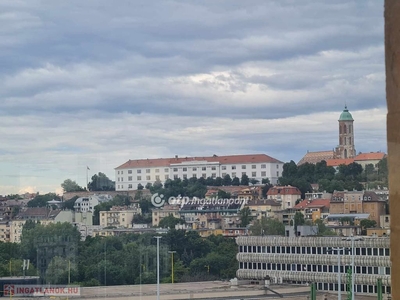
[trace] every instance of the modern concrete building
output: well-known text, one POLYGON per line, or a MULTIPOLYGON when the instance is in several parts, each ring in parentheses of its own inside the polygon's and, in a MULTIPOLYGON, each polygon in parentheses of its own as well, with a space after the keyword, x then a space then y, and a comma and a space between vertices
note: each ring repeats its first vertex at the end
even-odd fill
POLYGON ((352 264, 352 253, 341 256, 340 272, 338 268, 338 255, 331 248, 345 248, 354 249, 354 276, 355 290, 357 294, 377 294, 377 280, 382 278, 383 288, 383 293, 391 293, 391 278, 390 247, 389 238, 364 237, 361 241, 357 236, 353 242, 350 238, 345 239, 338 237, 289 237, 267 236, 241 236, 236 238, 236 242, 239 247, 237 258, 239 265, 236 275, 238 280, 244 282, 251 280, 265 281, 268 277, 272 284, 303 284, 316 283, 317 289, 321 291, 338 291, 338 274, 340 273, 341 282, 340 288, 343 293, 347 292, 347 287, 352 285, 348 272, 352 264))
POLYGON ((251 154, 249 155, 242 155, 220 156, 215 155, 208 157, 183 157, 151 159, 130 160, 115 169, 116 187, 116 191, 123 191, 136 190, 139 184, 146 187, 146 184, 158 182, 163 183, 169 179, 188 179, 194 177, 212 178, 223 177, 228 175, 232 178, 238 177, 240 179, 242 175, 246 175, 251 179, 257 179, 260 183, 263 179, 268 178, 272 184, 276 184, 283 171, 283 162, 264 154, 251 154))

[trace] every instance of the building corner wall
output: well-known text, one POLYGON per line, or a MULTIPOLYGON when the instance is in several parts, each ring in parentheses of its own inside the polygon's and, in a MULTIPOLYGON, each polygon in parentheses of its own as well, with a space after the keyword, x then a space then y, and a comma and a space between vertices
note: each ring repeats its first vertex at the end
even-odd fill
MULTIPOLYGON (((400 75, 400 1, 396 0, 385 0, 385 10, 384 14, 385 20, 385 55, 386 77, 386 94, 388 111, 387 118, 388 165, 389 169, 390 210, 391 215, 400 215, 400 178, 399 174, 400 166, 400 75)), ((392 269, 391 277, 392 285, 392 299, 400 299, 400 261, 400 218, 391 218, 391 222, 390 226, 391 234, 390 241, 392 269)))

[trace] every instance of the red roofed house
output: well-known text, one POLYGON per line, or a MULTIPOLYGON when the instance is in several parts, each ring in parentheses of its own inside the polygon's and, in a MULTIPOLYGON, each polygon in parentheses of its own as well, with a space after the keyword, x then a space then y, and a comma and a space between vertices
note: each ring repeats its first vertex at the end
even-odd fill
POLYGON ((379 162, 386 157, 386 154, 382 152, 371 152, 369 153, 361 153, 357 155, 354 159, 355 162, 359 164, 365 169, 365 166, 369 164, 371 164, 375 167, 373 168, 377 168, 379 162))
POLYGON ((248 155, 241 155, 219 156, 215 155, 208 157, 187 157, 181 158, 177 156, 173 158, 144 159, 136 160, 130 160, 116 168, 115 167, 116 191, 123 191, 136 190, 139 184, 144 186, 148 183, 160 182, 163 183, 168 179, 189 179, 193 177, 214 178, 220 177, 222 178, 228 175, 232 178, 236 177, 240 178, 245 174, 251 179, 257 179, 260 183, 263 179, 268 178, 272 184, 276 184, 283 171, 283 162, 264 154, 252 154, 248 155))
POLYGON ((269 189, 267 193, 267 199, 271 199, 276 201, 281 204, 281 209, 284 210, 294 207, 297 200, 302 198, 301 197, 301 192, 297 187, 289 186, 275 186, 269 189))
POLYGON ((313 221, 313 222, 318 219, 322 219, 329 215, 330 199, 316 199, 314 200, 304 200, 296 205, 294 209, 299 211, 302 212, 305 217, 305 219, 309 219, 313 221))

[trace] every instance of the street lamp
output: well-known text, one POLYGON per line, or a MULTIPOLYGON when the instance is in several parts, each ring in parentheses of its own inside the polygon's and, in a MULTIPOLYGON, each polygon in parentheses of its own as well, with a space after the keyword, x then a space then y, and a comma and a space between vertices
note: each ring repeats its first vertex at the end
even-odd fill
POLYGON ((155 236, 154 238, 158 239, 157 240, 157 300, 161 299, 160 298, 160 276, 159 263, 160 265, 159 256, 159 242, 161 238, 161 236, 155 236))
POLYGON ((352 294, 351 300, 354 300, 355 298, 355 293, 354 280, 355 282, 354 275, 354 267, 355 251, 354 246, 355 248, 355 241, 363 241, 363 238, 351 235, 350 237, 344 239, 344 240, 349 241, 351 241, 352 256, 351 271, 352 271, 351 274, 351 296, 352 294))
POLYGON ((173 285, 174 282, 174 253, 176 253, 176 251, 168 251, 168 253, 170 253, 172 257, 171 260, 171 279, 173 285))
POLYGON ((344 251, 348 249, 343 247, 342 248, 338 247, 331 247, 329 250, 329 252, 337 251, 338 259, 338 300, 341 300, 341 292, 342 294, 341 287, 341 261, 340 259, 341 253, 344 254, 344 251))

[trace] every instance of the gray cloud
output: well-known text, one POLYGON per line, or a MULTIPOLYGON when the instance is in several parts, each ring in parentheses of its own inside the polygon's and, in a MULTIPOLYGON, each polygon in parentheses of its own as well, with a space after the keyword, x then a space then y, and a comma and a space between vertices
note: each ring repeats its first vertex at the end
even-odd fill
POLYGON ((230 1, 178 1, 168 0, 155 2, 122 0, 115 3, 103 0, 57 2, 33 0, 3 0, 0 4, 0 138, 0 167, 5 180, 0 187, 0 194, 26 187, 42 190, 55 189, 64 178, 71 178, 85 184, 85 165, 91 164, 93 170, 108 172, 113 178, 113 168, 131 158, 183 155, 200 155, 263 152, 282 160, 298 159, 308 150, 330 149, 336 146, 337 117, 346 102, 356 119, 358 151, 385 150, 385 111, 383 21, 383 1, 352 1, 316 2, 311 0, 289 1, 234 0, 230 1), (10 181, 16 173, 22 175, 19 181, 10 181), (47 180, 32 176, 39 171, 47 180))

